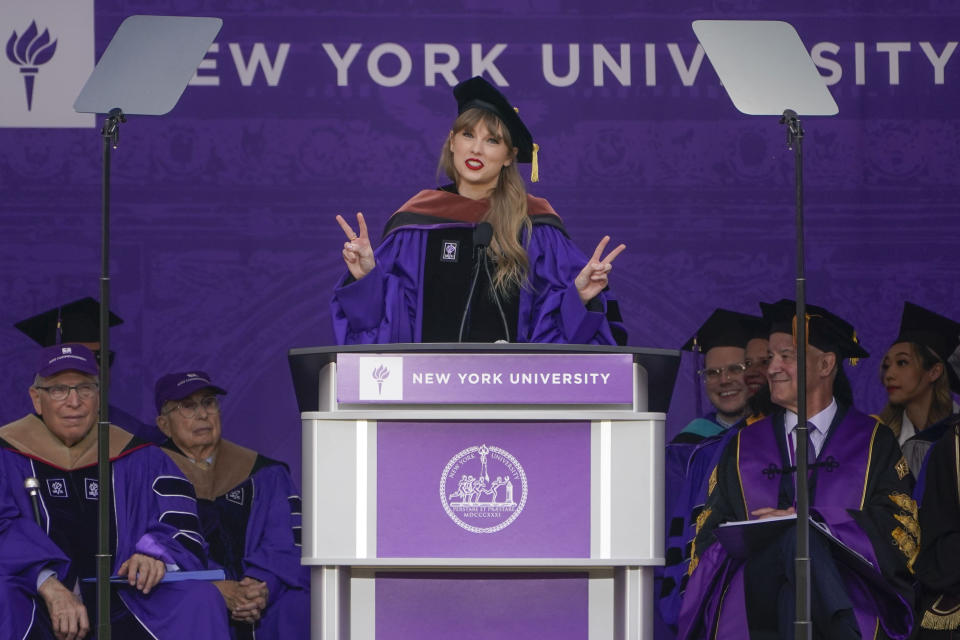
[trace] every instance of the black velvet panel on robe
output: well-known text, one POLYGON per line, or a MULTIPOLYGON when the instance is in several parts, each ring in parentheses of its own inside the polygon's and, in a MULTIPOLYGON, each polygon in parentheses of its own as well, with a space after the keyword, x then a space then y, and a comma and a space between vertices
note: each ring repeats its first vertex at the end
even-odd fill
MULTIPOLYGON (((475 265, 479 272, 463 335, 463 342, 483 342, 490 343, 500 340, 514 341, 516 335, 518 312, 518 296, 512 295, 500 301, 506 321, 507 329, 491 292, 490 281, 482 262, 477 262, 474 257, 473 228, 451 227, 429 231, 423 281, 428 284, 423 293, 423 309, 422 342, 458 342, 461 322, 463 317, 475 265)), ((487 258, 490 274, 495 274, 495 265, 487 258)))

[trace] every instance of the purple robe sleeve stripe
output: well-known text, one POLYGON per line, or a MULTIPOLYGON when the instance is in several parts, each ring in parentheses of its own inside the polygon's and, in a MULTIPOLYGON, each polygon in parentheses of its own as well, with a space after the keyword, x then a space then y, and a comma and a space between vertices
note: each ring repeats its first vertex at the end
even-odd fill
POLYGON ((202 539, 189 532, 181 531, 173 535, 173 539, 183 546, 191 553, 199 559, 201 559, 205 556, 203 546, 202 539))
POLYGON ((291 527, 294 539, 294 545, 297 547, 302 547, 302 528, 299 523, 299 518, 302 517, 302 498, 298 495, 288 496, 288 502, 290 509, 291 516, 294 520, 292 527, 291 527))
POLYGON ((288 500, 290 507, 291 513, 297 515, 302 515, 302 498, 298 495, 292 495, 288 496, 288 500))
POLYGON ((196 495, 192 484, 184 478, 175 476, 158 476, 153 483, 153 490, 157 495, 165 497, 181 497, 196 501, 196 495))
POLYGON ((196 514, 182 511, 165 511, 159 518, 160 522, 172 526, 182 532, 193 534, 198 537, 202 537, 200 532, 201 530, 199 519, 196 514))

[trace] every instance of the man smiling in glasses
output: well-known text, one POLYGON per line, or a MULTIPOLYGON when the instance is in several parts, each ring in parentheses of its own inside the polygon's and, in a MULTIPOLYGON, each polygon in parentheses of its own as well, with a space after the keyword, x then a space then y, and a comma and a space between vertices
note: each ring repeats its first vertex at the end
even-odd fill
MULTIPOLYGON (((115 355, 112 349, 104 358, 100 352, 100 303, 92 297, 87 297, 59 305, 25 319, 15 324, 17 329, 43 347, 65 344, 80 344, 91 350, 97 358, 98 364, 104 364, 113 369, 115 355)), ((148 424, 112 403, 109 408, 109 421, 138 437, 158 444, 163 438, 152 422, 148 424)), ((109 316, 109 326, 112 328, 125 322, 111 310, 109 316)), ((116 393, 110 396, 116 402, 116 393)))
POLYGON ((752 392, 745 379, 747 369, 745 348, 760 321, 757 317, 724 309, 717 309, 681 349, 703 353, 703 367, 697 371, 703 382, 708 399, 714 407, 713 411, 687 425, 674 442, 696 442, 721 433, 743 420, 748 415, 748 400, 752 392))
POLYGON ((238 640, 308 637, 309 615, 308 577, 300 562, 300 498, 286 465, 222 438, 220 396, 227 394, 226 390, 212 383, 210 376, 202 370, 164 375, 156 382, 155 393, 158 427, 169 438, 161 447, 194 485, 203 534, 209 543, 211 558, 225 569, 227 579, 216 583, 231 618, 231 636, 238 640))

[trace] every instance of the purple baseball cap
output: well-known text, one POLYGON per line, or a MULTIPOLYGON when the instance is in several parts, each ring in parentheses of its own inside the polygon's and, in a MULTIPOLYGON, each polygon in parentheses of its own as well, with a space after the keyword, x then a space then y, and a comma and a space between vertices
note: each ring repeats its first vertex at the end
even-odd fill
POLYGON ((181 400, 202 389, 209 388, 215 393, 223 395, 227 393, 226 390, 213 384, 210 375, 202 371, 189 371, 191 372, 173 373, 162 376, 155 385, 155 403, 158 414, 160 414, 163 406, 167 401, 181 400))
POLYGON ((99 371, 96 358, 90 349, 78 344, 60 344, 46 347, 42 350, 37 372, 41 378, 48 378, 64 371, 73 370, 93 376, 98 376, 99 371))

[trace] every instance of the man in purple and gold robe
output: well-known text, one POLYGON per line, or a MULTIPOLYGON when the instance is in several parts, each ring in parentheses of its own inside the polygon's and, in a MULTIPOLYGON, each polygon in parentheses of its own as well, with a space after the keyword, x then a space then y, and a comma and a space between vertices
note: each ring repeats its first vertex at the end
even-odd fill
MULTIPOLYGON (((4 617, 0 638, 55 638, 63 640, 86 637, 95 626, 95 583, 83 580, 96 575, 99 488, 97 466, 98 370, 94 354, 83 345, 57 345, 43 349, 40 366, 30 393, 36 412, 0 428, 0 600, 4 617), (39 492, 32 498, 24 488, 26 479, 35 479, 39 492)), ((160 582, 174 571, 205 569, 206 548, 199 529, 192 486, 157 447, 111 425, 110 440, 113 486, 111 545, 115 574, 126 577, 128 583, 112 587, 111 622, 113 637, 128 639, 201 637, 218 639, 227 637, 226 615, 211 606, 220 601, 214 585, 201 581, 160 582)))
POLYGON ((231 637, 235 640, 305 638, 309 636, 309 577, 307 569, 300 565, 301 499, 286 465, 222 438, 222 429, 219 396, 227 393, 224 389, 212 383, 209 375, 202 371, 166 374, 157 381, 155 391, 158 427, 168 438, 161 447, 195 487, 202 533, 210 546, 210 559, 225 569, 226 579, 215 583, 222 596, 219 608, 229 612, 231 637))
POLYGON ((868 356, 856 342, 852 326, 823 308, 807 305, 808 333, 806 385, 809 440, 797 445, 798 386, 793 301, 783 300, 773 305, 762 305, 765 319, 771 321, 769 378, 771 398, 781 410, 741 430, 728 444, 710 480, 710 495, 700 517, 690 565, 691 573, 680 614, 680 638, 792 638, 795 601, 794 561, 796 529, 792 524, 773 537, 749 547, 749 554, 729 552, 715 537, 720 524, 795 515, 795 447, 808 446, 810 514, 836 539, 866 559, 854 561, 839 551, 840 545, 811 526, 811 610, 814 638, 907 638, 913 626, 911 572, 919 538, 915 504, 910 496, 914 482, 894 436, 883 424, 851 407, 849 386, 842 371, 841 359, 868 356))

